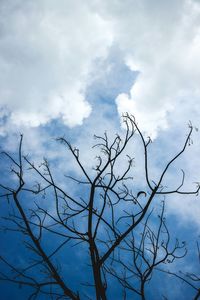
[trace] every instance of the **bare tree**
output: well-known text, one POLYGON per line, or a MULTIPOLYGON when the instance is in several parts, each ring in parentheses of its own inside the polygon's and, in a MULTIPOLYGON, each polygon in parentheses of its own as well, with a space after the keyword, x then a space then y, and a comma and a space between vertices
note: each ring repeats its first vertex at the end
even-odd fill
POLYGON ((141 229, 140 236, 135 237, 133 232, 131 232, 131 237, 124 240, 124 246, 120 249, 127 253, 126 255, 119 254, 119 256, 113 259, 113 265, 107 267, 107 272, 114 276, 124 288, 124 296, 127 290, 131 291, 131 293, 139 295, 144 300, 146 299, 145 292, 145 287, 147 283, 149 283, 153 275, 153 272, 160 271, 160 267, 173 262, 177 259, 183 258, 187 252, 185 242, 179 243, 178 239, 174 244, 171 243, 171 239, 164 215, 165 204, 162 202, 161 214, 158 217, 155 230, 151 228, 149 221, 153 211, 149 213, 144 223, 141 224, 141 229))
POLYGON ((174 276, 174 277, 179 279, 180 280, 185 284, 186 284, 194 290, 194 295, 193 299, 195 300, 200 299, 200 275, 199 271, 200 259, 200 250, 199 243, 200 242, 196 241, 197 253, 197 260, 195 257, 195 261, 197 265, 196 271, 186 271, 180 270, 177 272, 171 271, 170 269, 162 268, 158 268, 158 271, 162 272, 169 275, 170 276, 174 276))
MULTIPOLYGON (((161 210, 156 222, 152 205, 155 198, 173 195, 197 195, 200 188, 199 182, 194 191, 184 190, 185 173, 182 169, 181 184, 174 188, 165 187, 164 181, 169 169, 183 153, 190 142, 193 129, 191 123, 183 146, 179 152, 171 158, 164 168, 156 182, 150 177, 148 150, 151 143, 150 137, 146 140, 139 128, 133 116, 126 114, 123 117, 123 122, 126 128, 124 137, 117 136, 110 142, 107 133, 102 136, 95 136, 96 143, 94 147, 99 149, 99 154, 96 158, 96 165, 90 172, 80 158, 79 149, 75 148, 63 137, 58 139, 67 149, 83 174, 78 179, 72 174, 68 174, 65 179, 77 185, 75 192, 71 191, 67 184, 59 183, 49 163, 45 158, 40 166, 33 163, 28 156, 24 156, 22 148, 23 135, 20 140, 18 155, 12 155, 6 152, 1 153, 11 162, 11 171, 15 178, 12 183, 0 183, 2 201, 6 201, 10 210, 7 216, 3 217, 4 230, 16 232, 23 235, 25 249, 31 256, 23 266, 15 265, 9 257, 1 256, 0 261, 6 266, 6 271, 0 273, 0 280, 31 287, 32 291, 28 299, 36 299, 42 294, 52 299, 81 299, 85 298, 94 299, 108 299, 111 280, 115 280, 121 288, 121 299, 127 299, 127 292, 137 296, 142 299, 146 299, 145 289, 146 283, 150 282, 155 272, 160 272, 170 276, 170 271, 162 267, 186 256, 187 251, 185 243, 173 240, 167 226, 164 214, 166 205, 162 201, 161 210), (64 274, 62 266, 70 261, 69 252, 80 251, 80 246, 88 251, 84 261, 88 264, 92 274, 92 280, 82 282, 83 287, 74 289, 69 274, 64 274), (143 147, 145 182, 146 189, 134 190, 134 182, 132 176, 132 170, 134 159, 128 155, 124 158, 128 145, 137 133, 143 147), (31 179, 26 175, 30 173, 36 176, 36 181, 33 185, 31 179), (61 251, 65 254, 64 260, 58 255, 61 251), (47 244, 49 240, 54 241, 51 245, 47 244)), ((195 279, 191 273, 186 283, 195 279)), ((198 299, 200 291, 196 288, 198 294, 193 299, 198 299)), ((179 275, 182 282, 184 276, 179 275)), ((77 268, 75 260, 73 266, 77 268)), ((80 274, 81 269, 77 269, 80 274)))

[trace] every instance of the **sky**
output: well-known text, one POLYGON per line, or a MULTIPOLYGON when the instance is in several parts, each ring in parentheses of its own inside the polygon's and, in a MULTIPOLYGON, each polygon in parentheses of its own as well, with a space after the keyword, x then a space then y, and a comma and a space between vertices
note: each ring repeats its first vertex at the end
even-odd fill
MULTIPOLYGON (((49 0, 0 0, 0 148, 15 154, 17 150, 20 132, 24 134, 24 150, 36 161, 40 161, 44 156, 56 162, 58 174, 69 171, 78 172, 71 159, 67 158, 68 171, 63 163, 66 152, 54 141, 54 137, 65 136, 80 148, 85 165, 89 167, 93 164, 90 147, 93 143, 93 134, 102 134, 105 130, 112 136, 117 132, 123 133, 123 128, 120 117, 125 111, 134 115, 145 137, 150 136, 153 142, 150 154, 151 175, 156 179, 165 163, 181 148, 187 133, 190 120, 196 129, 192 137, 192 145, 170 171, 165 183, 170 185, 181 181, 181 168, 186 171, 186 188, 192 190, 200 179, 200 162, 199 158, 200 140, 198 128, 200 128, 200 0, 170 0, 166 1, 152 0, 84 0, 61 0, 57 1, 49 0)), ((199 234, 200 197, 180 197, 171 197, 167 204, 167 211, 170 217, 175 219, 181 235, 186 231, 187 237, 199 234)), ((139 156, 141 148, 130 149, 138 159, 137 170, 138 182, 142 179, 139 156)), ((178 298, 171 296, 173 300, 178 298)))

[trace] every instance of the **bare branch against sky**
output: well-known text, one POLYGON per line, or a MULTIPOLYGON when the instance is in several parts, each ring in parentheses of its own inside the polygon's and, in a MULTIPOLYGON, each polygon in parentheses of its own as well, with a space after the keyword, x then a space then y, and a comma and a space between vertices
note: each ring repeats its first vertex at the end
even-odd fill
POLYGON ((0 280, 23 286, 28 286, 32 287, 29 299, 35 299, 42 294, 46 295, 50 298, 82 299, 86 297, 93 299, 112 299, 113 287, 113 281, 119 294, 125 299, 127 294, 131 297, 138 295, 142 299, 149 299, 146 286, 151 287, 150 283, 156 273, 162 273, 164 285, 166 281, 165 275, 177 278, 194 289, 194 295, 199 295, 199 278, 193 270, 188 273, 184 273, 184 268, 181 269, 181 275, 173 270, 173 264, 178 260, 184 260, 187 255, 186 241, 181 242, 169 231, 165 217, 165 200, 160 201, 161 196, 171 197, 177 194, 182 195, 198 195, 200 187, 198 182, 192 191, 185 189, 185 173, 182 169, 181 184, 171 188, 165 186, 165 178, 169 170, 183 154, 190 143, 193 127, 189 123, 189 130, 185 140, 179 151, 167 162, 156 181, 151 178, 151 170, 149 166, 149 148, 152 142, 149 138, 145 139, 132 115, 126 114, 122 117, 126 130, 123 136, 116 135, 111 141, 105 131, 103 136, 95 136, 95 148, 99 148, 94 169, 88 169, 81 157, 79 150, 63 137, 57 139, 64 145, 82 173, 77 178, 72 174, 65 174, 65 181, 59 182, 53 169, 46 158, 40 165, 35 164, 28 156, 23 154, 23 136, 21 135, 17 157, 5 152, 1 152, 11 166, 11 172, 14 176, 13 183, 0 183, 2 201, 7 202, 7 215, 2 219, 5 232, 16 232, 23 244, 22 251, 25 260, 22 265, 16 263, 8 254, 0 257, 4 269, 1 273, 0 280), (127 145, 132 144, 136 134, 139 134, 139 141, 143 147, 140 154, 144 161, 144 190, 135 190, 134 173, 134 158, 126 153, 127 145), (75 283, 71 279, 69 274, 64 270, 71 260, 71 273, 76 270, 75 283), (72 255, 76 253, 84 253, 80 258, 82 266, 72 255), (78 278, 83 268, 86 276, 79 282, 78 278))
POLYGON ((199 195, 200 167, 199 151, 200 147, 199 129, 200 125, 200 0, 170 0, 166 1, 152 0, 58 0, 0 0, 0 208, 0 296, 3 300, 44 299, 98 299, 123 300, 139 299, 156 300, 160 299, 187 300, 200 298, 199 285, 199 263, 200 209, 199 195))

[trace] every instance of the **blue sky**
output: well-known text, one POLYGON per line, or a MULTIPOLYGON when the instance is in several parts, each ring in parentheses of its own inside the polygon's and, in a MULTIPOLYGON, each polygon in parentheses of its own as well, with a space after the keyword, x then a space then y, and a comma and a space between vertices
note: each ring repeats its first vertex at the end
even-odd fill
MULTIPOLYGON (((82 160, 88 169, 94 164, 95 153, 91 149, 94 134, 101 134, 106 130, 112 138, 116 132, 125 133, 120 120, 121 113, 128 112, 134 115, 145 136, 151 136, 153 143, 150 150, 150 161, 151 175, 154 180, 158 177, 164 164, 180 149, 188 131, 187 122, 191 121, 196 128, 200 128, 200 2, 196 0, 171 0, 167 1, 129 0, 88 0, 84 1, 22 0, 1 0, 0 5, 0 148, 15 154, 17 150, 20 132, 24 134, 24 150, 36 163, 47 157, 55 168, 56 177, 63 181, 61 174, 72 173, 80 176, 80 170, 75 166, 71 157, 66 155, 65 149, 54 140, 57 136, 64 136, 80 148, 82 160)), ((188 240, 192 251, 200 233, 200 197, 188 197, 172 196, 166 203, 167 214, 171 228, 176 224, 175 236, 188 240)), ((200 178, 200 165, 199 154, 200 144, 199 131, 194 131, 192 138, 193 143, 170 170, 165 183, 173 186, 181 181, 181 170, 183 166, 186 173, 185 187, 190 190, 194 189, 196 183, 200 178)), ((144 186, 141 151, 136 138, 136 143, 127 148, 127 152, 135 157, 136 190, 144 186)), ((26 299, 26 291, 16 289, 10 285, 0 285, 0 289, 4 296, 3 300, 18 299, 26 299)), ((1 251, 5 254, 13 239, 4 235, 1 251)), ((2 177, 12 181, 8 175, 7 162, 1 159, 2 177)), ((177 289, 170 293, 169 299, 180 299, 181 287, 177 285, 177 289)), ((192 290, 186 287, 181 299, 192 299, 192 290)), ((17 240, 11 247, 10 251, 20 257, 17 240)), ((150 288, 149 299, 157 299, 150 288)), ((183 267, 187 267, 193 263, 189 258, 183 267)), ((6 212, 6 206, 2 205, 1 216, 6 212)), ((35 179, 30 175, 30 181, 35 179)))

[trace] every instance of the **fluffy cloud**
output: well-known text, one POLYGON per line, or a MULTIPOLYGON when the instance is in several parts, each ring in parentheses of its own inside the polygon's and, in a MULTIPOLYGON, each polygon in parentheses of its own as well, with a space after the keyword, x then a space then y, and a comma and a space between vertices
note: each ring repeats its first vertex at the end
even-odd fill
MULTIPOLYGON (((137 118, 143 129, 155 137, 160 129, 166 129, 168 125, 168 115, 172 114, 175 119, 176 114, 182 105, 187 106, 187 102, 195 98, 199 104, 200 93, 200 3, 196 1, 170 1, 166 2, 152 1, 145 1, 131 1, 133 10, 125 11, 122 3, 118 2, 117 8, 113 16, 111 7, 106 9, 106 15, 114 19, 117 34, 116 38, 120 44, 124 52, 125 61, 131 70, 138 70, 140 73, 135 84, 132 87, 129 94, 122 94, 117 97, 116 101, 119 112, 128 111, 132 112, 137 118)), ((194 119, 193 108, 189 110, 185 110, 179 121, 182 122, 189 119, 194 119)), ((195 118, 199 119, 199 115, 195 118)))
POLYGON ((3 109, 4 115, 8 114, 12 124, 32 126, 38 126, 56 118, 61 118, 66 125, 73 126, 82 124, 83 119, 89 116, 91 108, 85 97, 85 91, 88 74, 95 59, 106 55, 108 47, 112 41, 112 37, 108 29, 107 22, 91 11, 86 2, 79 1, 78 4, 73 1, 47 1, 43 0, 39 1, 21 1, 1 1, 0 8, 0 26, 1 30, 0 35, 0 66, 1 70, 0 77, 0 105, 3 109))
MULTIPOLYGON (((30 1, 24 0, 0 0, 0 136, 9 131, 16 131, 17 126, 31 138, 28 142, 30 148, 41 149, 47 133, 42 136, 39 126, 44 125, 54 119, 60 119, 66 126, 73 127, 82 124, 84 119, 93 114, 86 125, 78 134, 82 145, 90 134, 107 129, 114 132, 117 130, 110 120, 113 116, 115 111, 109 101, 116 97, 115 101, 119 114, 128 111, 135 115, 141 128, 153 137, 162 137, 163 129, 168 129, 167 135, 174 137, 174 141, 170 140, 168 148, 164 147, 167 154, 177 149, 178 137, 184 123, 190 119, 199 127, 200 113, 199 104, 200 92, 200 2, 193 0, 150 1, 146 0, 88 0, 84 1, 62 0, 57 1, 50 0, 30 1), (95 96, 101 98, 108 97, 108 102, 95 103, 95 96), (92 96, 94 100, 89 102, 86 95, 92 96), (92 105, 96 109, 91 115, 92 105), (177 137, 172 131, 176 127, 177 137)), ((199 208, 197 201, 191 205, 191 212, 185 201, 181 211, 183 215, 199 218, 196 212, 199 208)), ((191 157, 198 157, 199 145, 185 160, 184 166, 191 164, 191 157)), ((199 168, 198 162, 193 159, 192 167, 189 173, 192 182, 199 179, 191 177, 195 168, 199 168)), ((176 198, 171 210, 180 210, 180 202, 176 198)), ((85 161, 90 160, 90 155, 84 147, 85 161)), ((10 148, 15 149, 10 137, 10 148)), ((158 173, 160 167, 155 162, 158 173)), ((46 147, 42 151, 47 152, 46 147)))
MULTIPOLYGON (((112 64, 111 53, 114 47, 120 49, 120 59, 131 71, 138 71, 137 80, 133 82, 132 88, 128 91, 118 95, 116 102, 119 113, 128 111, 134 114, 144 130, 153 137, 156 137, 160 129, 166 129, 169 125, 170 115, 174 120, 181 105, 188 109, 188 100, 198 103, 200 95, 200 5, 198 1, 192 0, 148 1, 126 0, 122 2, 113 0, 107 1, 101 0, 89 1, 52 1, 42 0, 38 2, 19 0, 17 1, 1 1, 0 8, 1 29, 0 36, 0 64, 1 70, 0 79, 0 96, 1 116, 6 117, 15 125, 38 126, 47 123, 53 119, 60 118, 64 124, 71 127, 82 124, 83 120, 90 115, 92 107, 86 98, 87 92, 87 87, 91 85, 94 79, 90 74, 100 74, 102 82, 106 82, 107 71, 112 64), (104 70, 99 70, 99 59, 105 63, 105 81, 102 75, 104 70)), ((193 111, 192 107, 179 116, 181 123, 189 119, 199 119, 199 113, 193 111)), ((124 79, 119 77, 120 83, 124 79)), ((113 81, 109 79, 108 84, 113 81)))

